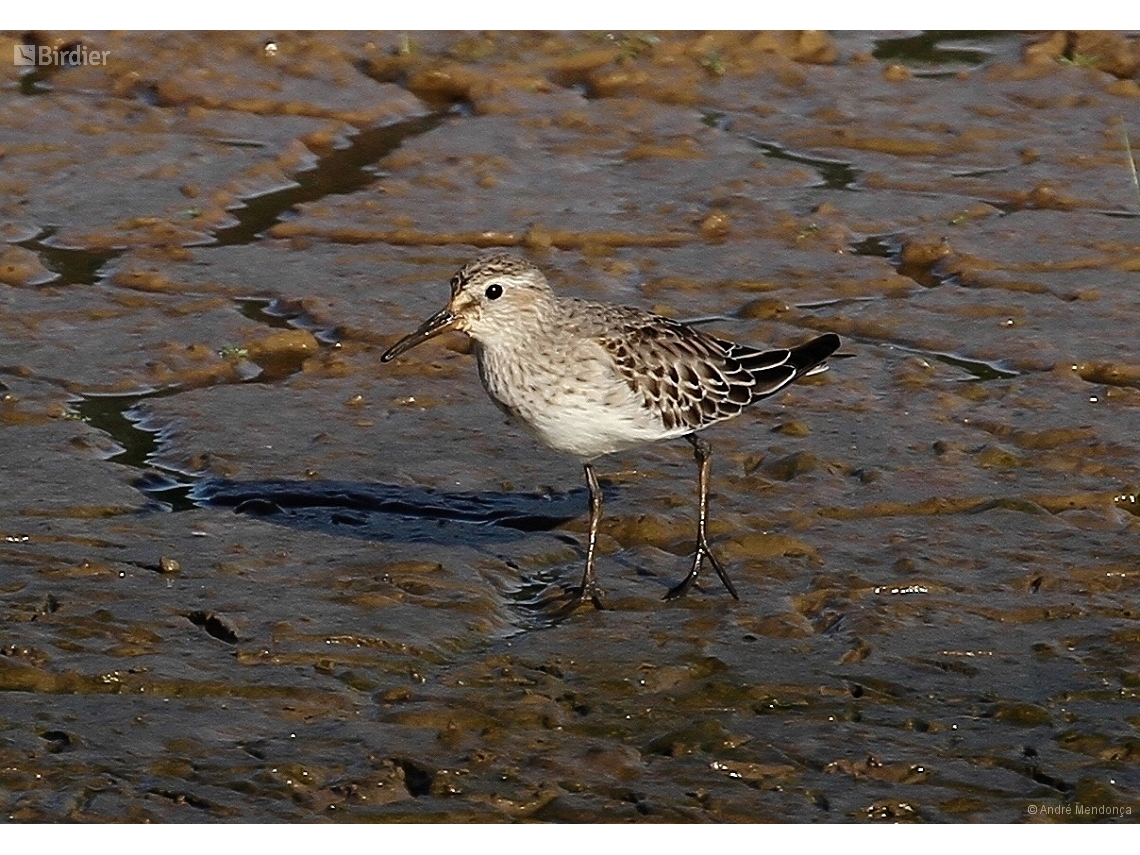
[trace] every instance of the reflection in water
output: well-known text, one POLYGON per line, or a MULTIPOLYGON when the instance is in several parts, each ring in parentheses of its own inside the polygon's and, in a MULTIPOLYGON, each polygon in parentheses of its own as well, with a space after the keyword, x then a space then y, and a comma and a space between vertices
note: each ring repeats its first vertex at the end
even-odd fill
POLYGON ((751 143, 761 150, 767 157, 807 165, 816 170, 820 177, 819 187, 836 190, 856 190, 860 175, 860 171, 847 162, 794 152, 777 143, 750 138, 751 143))
POLYGON ((992 51, 980 45, 988 40, 1003 40, 1006 34, 977 32, 971 33, 929 31, 910 36, 881 38, 877 40, 873 55, 876 59, 899 62, 916 67, 918 76, 931 77, 949 76, 981 66, 994 57, 992 51))

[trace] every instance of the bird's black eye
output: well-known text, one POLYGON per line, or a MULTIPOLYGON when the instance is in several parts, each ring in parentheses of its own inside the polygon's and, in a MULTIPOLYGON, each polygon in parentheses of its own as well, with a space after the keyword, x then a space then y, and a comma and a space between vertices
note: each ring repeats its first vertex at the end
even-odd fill
POLYGON ((488 285, 485 291, 486 297, 491 300, 496 300, 502 295, 503 291, 502 286, 497 283, 493 283, 488 285))

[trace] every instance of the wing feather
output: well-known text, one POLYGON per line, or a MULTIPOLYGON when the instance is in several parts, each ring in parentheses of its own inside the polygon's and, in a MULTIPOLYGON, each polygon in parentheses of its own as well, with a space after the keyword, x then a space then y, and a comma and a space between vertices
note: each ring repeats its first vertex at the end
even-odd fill
POLYGON ((716 338, 683 323, 630 308, 610 317, 598 332, 597 341, 610 355, 619 374, 650 410, 660 414, 665 430, 679 434, 700 429, 739 414, 745 407, 786 387, 800 376, 824 369, 822 362, 838 345, 838 338, 829 334, 793 349, 760 350, 716 338))

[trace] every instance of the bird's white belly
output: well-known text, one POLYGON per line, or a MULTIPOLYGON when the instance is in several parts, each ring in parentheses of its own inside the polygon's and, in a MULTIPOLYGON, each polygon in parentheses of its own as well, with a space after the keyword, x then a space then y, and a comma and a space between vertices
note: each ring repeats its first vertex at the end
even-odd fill
POLYGON ((654 441, 672 435, 664 430, 660 416, 650 411, 623 380, 605 366, 588 360, 576 362, 569 370, 565 364, 531 365, 521 371, 516 359, 502 364, 490 354, 482 354, 479 365, 481 378, 488 393, 495 402, 549 447, 587 459, 654 441))
POLYGON ((587 459, 654 441, 664 436, 659 419, 653 427, 643 407, 621 407, 603 406, 585 396, 563 398, 553 406, 535 408, 528 412, 518 414, 519 419, 548 446, 587 459))

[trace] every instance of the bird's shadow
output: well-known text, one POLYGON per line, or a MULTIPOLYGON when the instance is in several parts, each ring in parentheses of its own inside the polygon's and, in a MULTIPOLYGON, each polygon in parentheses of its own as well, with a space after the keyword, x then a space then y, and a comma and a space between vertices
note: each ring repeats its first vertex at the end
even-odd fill
POLYGON ((550 531, 583 513, 587 504, 584 488, 561 493, 446 492, 414 487, 347 481, 291 481, 287 480, 235 481, 210 477, 194 484, 187 498, 199 507, 229 508, 235 512, 292 528, 381 542, 385 541, 480 546, 516 540, 531 532, 550 531))
MULTIPOLYGON (((286 480, 238 481, 212 477, 195 482, 186 492, 182 507, 220 508, 289 528, 378 542, 424 543, 485 549, 524 538, 530 533, 551 531, 588 511, 588 491, 582 487, 563 493, 448 492, 423 488, 350 481, 308 481, 286 480)), ((506 566, 518 574, 517 586, 506 592, 506 599, 523 631, 553 627, 565 620, 574 609, 565 607, 569 590, 561 572, 549 567, 537 572, 525 572, 514 560, 504 559, 506 566)), ((583 558, 584 548, 573 534, 559 532, 554 536, 575 547, 583 558)), ((163 487, 148 483, 145 488, 157 499, 163 487)), ((609 496, 613 486, 603 483, 603 493, 609 496)), ((570 575, 576 579, 577 565, 570 575)))

